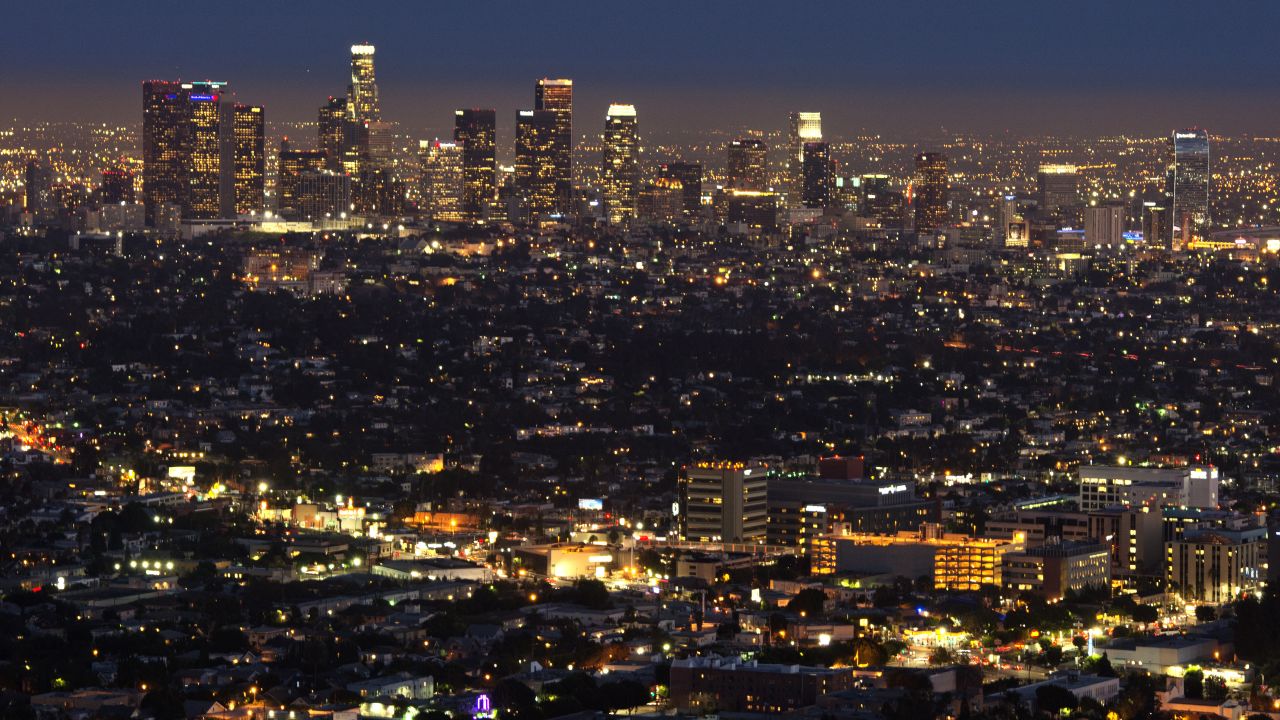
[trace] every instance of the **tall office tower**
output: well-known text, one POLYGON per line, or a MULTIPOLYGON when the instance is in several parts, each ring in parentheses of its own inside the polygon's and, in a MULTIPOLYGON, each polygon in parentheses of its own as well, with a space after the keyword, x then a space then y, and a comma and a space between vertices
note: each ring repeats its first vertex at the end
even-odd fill
POLYGON ((404 184, 388 167, 371 164, 363 165, 358 176, 353 177, 352 198, 355 213, 361 215, 384 217, 392 217, 400 214, 403 208, 404 194, 404 184))
POLYGON ((237 104, 234 107, 234 168, 235 210, 238 215, 264 211, 265 207, 265 128, 263 107, 237 104))
POLYGON ((1054 216, 1061 216, 1080 205, 1078 167, 1067 164, 1044 164, 1039 166, 1037 176, 1038 198, 1042 213, 1054 216))
POLYGON ((327 103, 319 108, 318 119, 318 140, 317 147, 325 152, 328 158, 328 169, 337 170, 341 168, 344 133, 344 124, 347 120, 347 98, 330 96, 327 103))
POLYGON ((182 152, 185 200, 182 204, 185 217, 207 219, 233 216, 235 208, 233 106, 226 84, 217 82, 183 83, 188 118, 182 152))
POLYGON ((154 224, 157 208, 162 205, 181 206, 183 201, 182 150, 186 119, 186 104, 181 82, 172 81, 145 81, 143 86, 143 193, 148 224, 154 224))
POLYGON ((890 178, 882 174, 867 174, 860 177, 861 196, 859 204, 861 216, 872 218, 883 228, 902 228, 904 221, 904 199, 902 193, 891 189, 890 178))
POLYGON ((464 219, 473 221, 480 220, 486 217, 497 196, 496 164, 496 114, 494 109, 460 109, 455 111, 454 142, 460 145, 463 153, 464 193, 461 211, 464 219))
POLYGON ((420 145, 420 159, 422 164, 421 181, 421 193, 426 213, 435 221, 458 222, 464 220, 463 205, 465 189, 465 167, 463 146, 457 143, 444 143, 437 141, 422 141, 420 145))
POLYGON ((768 189, 767 166, 767 146, 762 140, 748 138, 741 138, 731 141, 727 146, 727 189, 764 191, 768 189))
POLYGON ((535 110, 555 112, 556 116, 552 148, 555 170, 555 211, 564 214, 569 213, 573 206, 573 182, 572 159, 573 144, 572 131, 573 81, 569 79, 554 79, 544 78, 537 81, 535 91, 535 110))
POLYGON ((1125 209, 1123 204, 1116 203, 1087 207, 1084 211, 1084 241, 1088 246, 1099 247, 1120 247, 1123 243, 1123 237, 1125 217, 1125 209))
POLYGON ((557 141, 559 114, 554 110, 523 110, 517 112, 515 160, 515 185, 527 208, 530 219, 534 219, 555 213, 557 209, 559 169, 557 162, 557 141))
POLYGON ((1171 250, 1184 250, 1191 243, 1205 238, 1210 224, 1209 202, 1210 182, 1210 150, 1208 134, 1205 130, 1194 128, 1173 132, 1171 140, 1172 161, 1171 165, 1172 233, 1171 250))
POLYGON ((124 168, 110 168, 102 171, 102 182, 99 189, 99 202, 104 205, 125 203, 130 204, 135 203, 134 180, 134 173, 124 168))
POLYGON ((789 114, 788 149, 786 168, 792 206, 797 205, 803 200, 804 184, 804 144, 811 142, 822 142, 821 116, 820 112, 806 112, 794 111, 789 114))
POLYGON ((36 224, 43 224, 49 222, 55 214, 55 201, 53 191, 53 174, 49 163, 43 158, 29 160, 25 168, 25 181, 24 188, 26 212, 31 214, 36 224))
POLYGON ((684 215, 683 185, 679 180, 660 176, 652 183, 648 184, 637 193, 636 208, 636 217, 642 221, 651 224, 670 223, 684 215))
POLYGON ((351 47, 351 80, 348 89, 347 115, 349 119, 364 123, 381 121, 379 97, 374 68, 374 46, 369 44, 356 44, 351 47))
POLYGON ((603 144, 602 181, 604 199, 608 221, 615 224, 636 216, 636 200, 639 182, 639 143, 637 114, 634 105, 613 104, 609 107, 606 117, 603 144))
POLYGON ((286 217, 298 217, 301 213, 301 206, 298 196, 298 184, 304 172, 326 170, 327 156, 324 150, 294 150, 289 148, 286 139, 282 142, 278 157, 277 213, 286 217))
POLYGON ((802 181, 802 202, 806 208, 825 208, 831 204, 832 189, 834 173, 828 143, 818 141, 803 143, 802 181))
POLYGON ((1143 203, 1141 225, 1144 244, 1148 247, 1168 247, 1170 237, 1169 216, 1168 209, 1159 203, 1148 201, 1143 203))
POLYGON ((658 169, 658 180, 666 179, 679 182, 681 186, 682 200, 682 212, 687 216, 697 215, 701 211, 702 189, 702 165, 698 163, 673 162, 660 165, 658 169))
POLYGON ((948 225, 948 168, 946 155, 936 152, 926 152, 915 155, 915 174, 913 194, 915 229, 918 233, 930 233, 948 225))
POLYGON ((741 463, 718 462, 714 463, 700 463, 685 470, 680 477, 680 517, 682 538, 687 541, 698 541, 744 543, 763 543, 766 537, 767 507, 767 482, 765 468, 741 463))

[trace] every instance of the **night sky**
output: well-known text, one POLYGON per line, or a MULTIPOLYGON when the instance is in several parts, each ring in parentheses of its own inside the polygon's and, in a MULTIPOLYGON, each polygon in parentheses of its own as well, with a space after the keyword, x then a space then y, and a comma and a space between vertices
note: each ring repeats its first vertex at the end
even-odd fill
POLYGON ((492 106, 507 124, 517 108, 531 105, 533 80, 542 75, 572 77, 577 85, 576 116, 582 129, 613 100, 637 104, 643 129, 781 128, 790 109, 821 110, 830 136, 864 130, 888 134, 939 130, 1086 133, 1124 131, 1161 134, 1176 126, 1199 124, 1216 131, 1280 134, 1280 53, 1276 48, 1280 3, 1110 0, 1104 2, 912 1, 854 2, 538 1, 394 2, 367 0, 167 2, 30 0, 6 3, 0 47, 0 118, 139 122, 141 79, 228 79, 242 101, 265 104, 271 120, 310 120, 326 95, 345 93, 349 45, 362 40, 375 44, 385 117, 415 129, 447 130, 455 106, 492 106))

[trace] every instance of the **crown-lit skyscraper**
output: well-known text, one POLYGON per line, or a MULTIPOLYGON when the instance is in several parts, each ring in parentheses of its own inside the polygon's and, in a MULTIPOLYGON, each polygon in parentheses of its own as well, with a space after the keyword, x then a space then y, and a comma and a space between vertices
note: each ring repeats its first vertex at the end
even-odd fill
POLYGON ((551 154, 555 167, 554 173, 555 193, 555 212, 568 213, 572 209, 573 197, 573 176, 572 163, 573 141, 572 135, 573 83, 572 79, 558 79, 542 78, 537 81, 535 91, 535 111, 550 111, 555 113, 555 131, 552 139, 551 154))
POLYGON ((947 158, 944 154, 936 152, 926 152, 915 155, 915 177, 913 185, 913 196, 915 227, 917 232, 929 233, 946 226, 948 222, 948 195, 949 187, 947 158))
POLYGON ((639 142, 637 114, 634 105, 613 104, 608 109, 603 140, 602 184, 607 218, 610 223, 619 223, 628 218, 636 217, 636 202, 639 180, 639 142))
POLYGON ((806 208, 827 208, 831 203, 832 189, 834 178, 833 164, 828 143, 817 141, 803 143, 802 152, 802 202, 806 208))
POLYGON ((348 89, 348 103, 347 110, 349 118, 365 123, 381 121, 379 97, 375 74, 374 61, 375 46, 368 44, 351 45, 351 80, 348 89))
POLYGON ((768 189, 767 164, 767 146, 762 140, 749 138, 739 138, 730 142, 727 147, 727 185, 729 189, 761 191, 768 189))
POLYGON ((559 207, 560 165, 557 161, 560 148, 558 141, 560 114, 552 110, 522 110, 517 112, 515 155, 515 186, 523 199, 531 220, 556 213, 559 207))
POLYGON ((485 218, 497 195, 496 168, 496 114, 494 109, 460 109, 455 111, 454 142, 461 146, 464 178, 464 189, 461 211, 463 219, 475 221, 485 218))
POLYGON ((1172 211, 1172 250, 1185 250, 1190 243, 1206 238, 1210 223, 1209 201, 1210 183, 1210 146, 1207 132, 1202 129, 1194 128, 1173 132, 1171 139, 1171 156, 1170 190, 1172 211))
POLYGON ((821 112, 792 111, 789 116, 787 159, 785 168, 791 197, 792 205, 802 200, 804 183, 803 169, 804 157, 804 144, 811 142, 822 142, 821 112))
POLYGON ((262 106, 235 104, 234 109, 234 172, 235 210, 238 215, 264 211, 265 207, 265 115, 262 106))

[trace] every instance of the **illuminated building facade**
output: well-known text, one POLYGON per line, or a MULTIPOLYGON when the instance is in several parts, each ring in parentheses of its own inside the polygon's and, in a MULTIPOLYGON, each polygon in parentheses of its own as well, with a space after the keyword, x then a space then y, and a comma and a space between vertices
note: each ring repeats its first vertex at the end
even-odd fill
POLYGON ((944 154, 936 152, 926 152, 915 155, 915 176, 912 193, 914 208, 915 230, 919 233, 932 233, 948 225, 948 206, 949 196, 948 161, 944 154))
POLYGON ((1241 593, 1259 590, 1268 575, 1267 530, 1264 526, 1240 530, 1211 529, 1190 533, 1182 539, 1166 542, 1166 580, 1171 592, 1176 592, 1187 602, 1225 603, 1239 598, 1241 593))
POLYGON ((454 142, 462 147, 463 159, 464 191, 461 211, 464 219, 474 221, 485 218, 496 199, 497 190, 496 171, 496 115, 494 109, 461 109, 455 111, 454 142))
POLYGON ((235 210, 238 215, 264 211, 265 207, 265 134, 264 111, 261 106, 235 104, 234 109, 234 168, 235 210))
POLYGON ((684 188, 679 180, 659 176, 654 182, 648 184, 637 193, 636 214, 639 219, 647 223, 657 224, 673 222, 683 216, 683 200, 684 188))
POLYGON ((560 116, 555 110, 523 110, 516 113, 515 184, 525 204, 530 218, 540 218, 555 213, 557 208, 560 167, 557 159, 558 151, 556 138, 559 131, 560 116))
POLYGON ((551 160, 554 165, 555 211, 564 215, 571 210, 573 201, 572 139, 573 81, 569 79, 558 79, 542 78, 536 82, 534 111, 548 111, 554 113, 555 118, 550 150, 551 160))
POLYGON ((422 181, 421 191, 425 213, 435 221, 458 222, 464 220, 463 205, 465 187, 464 150, 458 143, 443 143, 437 140, 433 142, 423 141, 421 149, 422 181))
POLYGON ((186 120, 186 103, 181 82, 172 81, 148 81, 143 83, 143 193, 148 223, 154 223, 156 207, 163 205, 181 206, 183 201, 183 143, 186 120))
POLYGON ((324 218, 339 218, 352 206, 352 184, 348 175, 323 169, 310 169, 302 172, 299 176, 295 187, 297 211, 297 215, 303 218, 317 220, 324 218))
POLYGON ((1069 593, 1077 593, 1092 589, 1109 589, 1111 578, 1111 559, 1107 547, 1100 544, 1084 542, 1053 542, 1041 546, 1007 554, 1003 557, 1002 580, 1004 589, 1014 594, 1031 593, 1052 601, 1059 600, 1069 593))
POLYGON ((1101 205, 1086 207, 1084 211, 1084 240, 1086 245, 1090 247, 1120 247, 1124 242, 1123 238, 1125 218, 1125 206, 1116 202, 1101 205))
POLYGON ((1044 164, 1039 166, 1037 176, 1038 201, 1042 213, 1052 216, 1062 216, 1069 213, 1080 204, 1078 168, 1074 165, 1066 164, 1044 164))
POLYGON ((301 206, 298 199, 298 184, 304 172, 326 169, 327 155, 323 150, 298 150, 288 149, 287 144, 283 144, 278 156, 277 211, 281 216, 290 217, 303 215, 301 206))
POLYGON ((768 191, 767 146, 762 140, 748 138, 739 138, 730 142, 727 147, 727 187, 730 189, 756 191, 768 191))
POLYGON ((1172 211, 1172 250, 1184 250, 1192 243, 1205 239, 1210 223, 1209 203, 1210 181, 1210 146, 1207 131, 1200 129, 1188 129, 1174 132, 1171 138, 1171 154, 1170 191, 1172 211))
POLYGON ((831 204, 834 173, 829 146, 826 142, 815 141, 804 143, 802 152, 803 156, 802 169, 802 201, 804 206, 810 208, 825 208, 831 204))
POLYGON ((802 200, 805 183, 804 168, 804 147, 806 143, 823 141, 822 131, 821 112, 810 112, 794 111, 789 114, 787 158, 786 167, 793 205, 802 200))
POLYGON ((701 163, 675 162, 661 164, 658 168, 657 175, 658 179, 664 179, 679 182, 681 188, 682 208, 684 214, 690 216, 696 215, 701 211, 702 193, 702 175, 703 169, 701 163))
POLYGON ((606 117, 603 145, 602 174, 603 195, 608 221, 615 224, 634 217, 636 213, 636 197, 639 181, 639 143, 637 114, 634 105, 613 104, 609 107, 606 117))
POLYGON ((234 138, 232 134, 233 110, 225 83, 201 82, 182 84, 187 104, 186 138, 183 144, 184 198, 184 217, 206 219, 231 216, 234 211, 234 138))
POLYGON ((327 103, 319 108, 318 119, 318 137, 317 147, 326 153, 328 169, 337 170, 341 167, 342 154, 344 135, 344 125, 347 121, 347 98, 330 96, 327 103))
POLYGON ((1022 537, 1011 540, 975 538, 959 534, 944 534, 937 525, 925 525, 919 531, 899 533, 892 535, 858 533, 820 536, 812 541, 810 556, 814 573, 819 575, 846 572, 892 573, 906 577, 932 576, 935 589, 951 591, 976 591, 985 586, 1001 587, 1003 557, 1007 553, 1023 549, 1022 537))
POLYGON ((351 80, 348 88, 347 109, 348 117, 353 120, 364 123, 376 122, 381 120, 378 86, 376 82, 374 62, 375 46, 368 44, 356 44, 351 47, 351 80))
POLYGON ((53 175, 51 167, 47 161, 41 158, 31 159, 26 165, 24 190, 25 194, 25 211, 32 215, 35 224, 44 224, 50 222, 56 213, 56 204, 53 192, 53 175))
POLYGON ((685 469, 680 478, 680 526, 682 539, 690 541, 749 543, 763 543, 766 539, 768 479, 764 467, 731 462, 700 463, 685 469))

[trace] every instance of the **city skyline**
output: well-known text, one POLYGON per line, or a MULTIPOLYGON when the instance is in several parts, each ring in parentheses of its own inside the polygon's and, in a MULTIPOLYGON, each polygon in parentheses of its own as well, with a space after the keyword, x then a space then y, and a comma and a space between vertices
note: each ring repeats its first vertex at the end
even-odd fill
MULTIPOLYGON (((794 106, 821 109, 831 137, 863 130, 1084 133, 1131 132, 1162 134, 1176 127, 1201 126, 1225 133, 1267 133, 1279 102, 1267 89, 1280 77, 1280 61, 1266 52, 1265 29, 1280 19, 1280 10, 1258 5, 1211 8, 1199 3, 1127 3, 1121 8, 1086 2, 1087 12, 1033 8, 998 1, 979 8, 946 8, 914 3, 892 8, 817 4, 806 15, 828 17, 828 23, 806 23, 771 5, 662 7, 652 13, 566 2, 545 13, 505 2, 482 8, 410 8, 374 3, 365 14, 329 24, 339 6, 320 2, 305 18, 285 9, 232 3, 236 27, 217 33, 153 34, 154 6, 143 4, 109 8, 81 3, 77 13, 28 6, 14 9, 16 26, 44 27, 57 20, 60 31, 35 43, 20 34, 4 51, 10 63, 37 69, 11 81, 12 92, 0 101, 0 116, 42 120, 86 120, 135 123, 128 90, 143 78, 229 79, 243 96, 267 107, 269 122, 315 122, 315 98, 343 93, 347 71, 335 49, 365 42, 379 47, 379 89, 386 118, 408 130, 448 128, 451 110, 460 107, 526 108, 529 77, 574 77, 579 111, 601 116, 614 101, 635 104, 645 115, 649 133, 690 127, 779 129, 794 106), (1179 52, 1166 38, 1191 17, 1210 42, 1195 52, 1179 52), (424 45, 410 29, 449 26, 424 45), (103 37, 114 37, 110 63, 99 57, 103 37)), ((179 23, 192 11, 179 8, 168 17, 179 23)), ((513 114, 499 112, 502 132, 513 114)))

